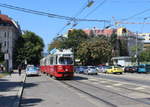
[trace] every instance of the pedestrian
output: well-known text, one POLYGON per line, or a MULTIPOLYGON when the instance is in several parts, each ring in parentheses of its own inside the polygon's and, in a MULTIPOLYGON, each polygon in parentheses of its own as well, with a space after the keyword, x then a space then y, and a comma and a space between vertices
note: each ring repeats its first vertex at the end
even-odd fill
POLYGON ((10 76, 13 72, 13 71, 12 69, 10 72, 10 76))
POLYGON ((21 65, 19 65, 18 67, 19 77, 21 74, 21 65))

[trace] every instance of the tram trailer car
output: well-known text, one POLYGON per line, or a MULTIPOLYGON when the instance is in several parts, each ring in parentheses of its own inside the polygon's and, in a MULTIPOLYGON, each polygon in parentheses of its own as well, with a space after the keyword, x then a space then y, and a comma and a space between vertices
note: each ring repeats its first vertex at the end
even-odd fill
POLYGON ((74 59, 73 54, 70 49, 65 50, 67 49, 61 50, 55 49, 55 51, 51 52, 50 53, 50 54, 42 59, 41 58, 40 64, 40 68, 41 72, 45 73, 49 75, 50 75, 50 77, 54 76, 56 78, 73 78, 74 74, 73 57, 74 59))

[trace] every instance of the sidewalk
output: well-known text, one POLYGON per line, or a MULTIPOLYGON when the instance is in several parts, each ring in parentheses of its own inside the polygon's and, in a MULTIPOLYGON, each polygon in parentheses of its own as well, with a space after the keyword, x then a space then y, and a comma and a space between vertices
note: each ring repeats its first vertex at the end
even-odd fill
POLYGON ((21 95, 22 95, 23 87, 24 82, 26 77, 24 72, 22 70, 22 73, 20 77, 17 71, 13 71, 15 72, 10 75, 6 76, 2 78, 0 78, 0 107, 19 107, 19 103, 21 95))

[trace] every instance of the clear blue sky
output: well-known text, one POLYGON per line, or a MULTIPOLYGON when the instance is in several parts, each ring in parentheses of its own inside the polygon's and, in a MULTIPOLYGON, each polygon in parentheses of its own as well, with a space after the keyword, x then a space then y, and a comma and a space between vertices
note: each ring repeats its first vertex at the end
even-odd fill
MULTIPOLYGON (((66 20, 50 18, 45 16, 40 16, 9 9, 1 7, 0 8, 2 14, 5 14, 17 21, 21 27, 22 30, 29 30, 36 33, 38 35, 43 38, 46 47, 45 50, 47 50, 47 45, 52 41, 55 36, 56 38, 56 34, 67 22, 66 20)), ((57 14, 67 16, 74 16, 80 9, 84 7, 88 0, 0 0, 0 3, 3 3, 16 6, 35 10, 57 14)), ((145 10, 150 8, 150 0, 106 0, 105 3, 98 8, 91 14, 87 17, 86 18, 93 19, 101 19, 112 20, 112 15, 116 20, 128 17, 145 10)), ((80 28, 82 29, 95 27, 102 28, 104 27, 104 23, 88 22, 80 22, 76 28, 80 28)), ((123 25, 132 31, 137 32, 135 31, 141 32, 143 26, 143 32, 150 32, 149 25, 138 25, 123 25)), ((100 4, 104 0, 94 0, 95 2, 92 7, 88 8, 87 8, 77 17, 80 18, 84 18, 91 11, 100 4)), ((127 21, 134 22, 143 22, 143 18, 146 17, 150 17, 150 11, 147 11, 147 12, 127 21)), ((71 26, 68 26, 62 33, 66 32, 71 26)), ((146 22, 150 22, 149 18, 146 22)))

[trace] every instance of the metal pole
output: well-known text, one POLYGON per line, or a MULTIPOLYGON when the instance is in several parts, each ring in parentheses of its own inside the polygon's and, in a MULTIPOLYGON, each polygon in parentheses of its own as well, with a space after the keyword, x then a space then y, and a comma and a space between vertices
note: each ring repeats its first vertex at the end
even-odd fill
POLYGON ((136 65, 138 65, 138 50, 137 47, 138 49, 137 43, 137 39, 138 33, 137 31, 136 38, 136 65))

